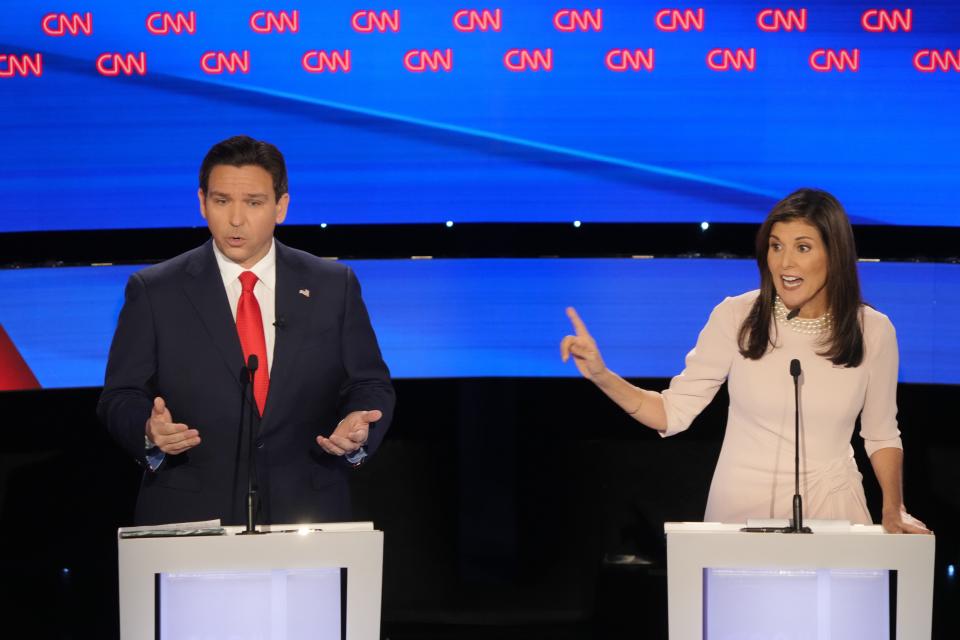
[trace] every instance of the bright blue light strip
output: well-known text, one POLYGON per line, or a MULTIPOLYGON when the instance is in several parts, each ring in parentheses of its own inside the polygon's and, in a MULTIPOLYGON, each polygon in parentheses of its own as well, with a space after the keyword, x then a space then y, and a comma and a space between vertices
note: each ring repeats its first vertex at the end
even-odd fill
MULTIPOLYGON (((552 377, 577 376, 573 365, 560 363, 558 345, 563 335, 571 332, 563 307, 575 305, 599 343, 609 367, 629 377, 670 377, 679 371, 712 307, 724 298, 756 287, 756 266, 751 260, 671 259, 466 259, 462 260, 373 260, 349 262, 357 270, 385 358, 396 378, 485 377, 552 377)), ((45 388, 101 385, 104 365, 126 280, 138 266, 0 270, 0 321, 45 388)), ((900 346, 902 382, 960 384, 960 264, 863 263, 860 270, 866 299, 896 324, 900 346)))

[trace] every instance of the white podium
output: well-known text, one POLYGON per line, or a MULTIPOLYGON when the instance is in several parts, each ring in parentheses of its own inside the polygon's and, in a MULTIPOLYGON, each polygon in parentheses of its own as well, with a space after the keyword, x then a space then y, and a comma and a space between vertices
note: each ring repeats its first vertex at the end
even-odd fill
POLYGON ((933 535, 886 535, 879 526, 854 525, 830 526, 810 534, 756 533, 740 532, 742 526, 713 523, 666 523, 668 578, 668 616, 670 640, 722 640, 726 638, 812 638, 818 640, 852 640, 862 638, 930 639, 931 633, 935 540, 933 535))
POLYGON ((237 535, 243 527, 225 527, 226 535, 135 538, 118 538, 120 627, 122 640, 184 638, 208 640, 253 638, 274 640, 310 637, 334 640, 378 640, 380 635, 383 535, 368 522, 261 526, 266 533, 258 535, 237 535))

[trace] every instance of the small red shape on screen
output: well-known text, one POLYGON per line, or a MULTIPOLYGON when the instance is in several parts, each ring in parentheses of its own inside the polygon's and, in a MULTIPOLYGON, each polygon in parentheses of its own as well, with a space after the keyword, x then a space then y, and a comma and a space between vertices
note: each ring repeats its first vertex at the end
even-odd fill
POLYGON ((39 389, 40 385, 37 379, 2 326, 0 324, 0 391, 39 389))

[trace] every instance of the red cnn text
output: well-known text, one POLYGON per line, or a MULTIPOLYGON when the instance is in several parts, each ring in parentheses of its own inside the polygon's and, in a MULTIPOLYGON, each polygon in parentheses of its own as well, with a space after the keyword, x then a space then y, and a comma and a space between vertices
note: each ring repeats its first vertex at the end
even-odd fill
POLYGON ((320 73, 329 72, 334 73, 340 71, 347 73, 351 71, 351 50, 347 49, 342 51, 335 50, 331 51, 319 50, 313 50, 305 52, 301 59, 301 63, 304 69, 311 73, 320 73))
POLYGON ((299 30, 299 13, 297 9, 290 12, 283 11, 277 12, 260 10, 251 14, 249 22, 251 29, 255 32, 260 34, 292 32, 296 34, 299 30))
POLYGON ((680 30, 687 31, 695 30, 698 31, 703 31, 705 22, 705 11, 702 7, 695 10, 689 9, 680 10, 678 9, 663 9, 657 12, 654 19, 655 24, 659 30, 669 32, 680 30))
POLYGON ((551 48, 544 50, 536 49, 532 50, 524 49, 512 49, 507 52, 504 57, 504 64, 507 69, 514 72, 533 71, 552 71, 553 63, 553 53, 551 48))
POLYGON ((900 31, 908 32, 912 30, 912 9, 900 10, 893 10, 871 9, 863 13, 861 19, 861 24, 864 29, 869 32, 900 31))
POLYGON ((121 54, 119 53, 104 53, 97 57, 96 62, 96 68, 99 73, 104 76, 113 77, 123 74, 128 76, 136 74, 142 76, 147 74, 147 63, 146 52, 142 51, 136 54, 132 53, 121 54))
POLYGON ((634 71, 653 71, 655 63, 654 52, 654 48, 649 48, 645 50, 637 49, 632 50, 624 49, 613 49, 607 52, 605 58, 605 62, 607 69, 617 72, 634 71))
POLYGON ((200 60, 200 64, 201 68, 205 73, 215 75, 225 73, 235 74, 238 71, 245 74, 249 72, 250 62, 249 51, 245 50, 241 52, 232 51, 228 52, 218 51, 211 51, 204 53, 200 60))
POLYGON ((351 18, 351 25, 355 31, 362 33, 370 33, 375 31, 384 32, 389 31, 396 32, 400 31, 400 10, 385 11, 359 10, 354 13, 351 18))
POLYGON ((408 71, 415 72, 423 72, 428 70, 434 72, 441 71, 450 72, 453 67, 452 49, 448 49, 442 50, 410 50, 404 55, 403 62, 404 66, 408 71))
POLYGON ((91 12, 87 12, 82 15, 78 13, 69 14, 61 13, 51 13, 47 14, 42 18, 41 25, 43 31, 47 36, 61 37, 67 35, 76 36, 82 34, 88 36, 92 35, 93 31, 93 17, 91 12))
POLYGON ((185 14, 181 12, 172 13, 168 12, 153 12, 148 15, 146 21, 146 28, 150 34, 164 36, 173 34, 178 35, 184 33, 192 35, 196 33, 196 14, 193 10, 185 14))
POLYGON ((753 72, 756 68, 756 51, 753 47, 747 50, 741 49, 716 48, 708 52, 706 59, 707 66, 712 70, 717 71, 740 71, 745 70, 753 72))
POLYGON ((956 50, 944 50, 940 51, 927 49, 919 50, 914 56, 913 61, 914 67, 919 71, 928 73, 935 72, 960 72, 960 49, 956 50))
POLYGON ((757 16, 757 24, 760 29, 766 32, 787 31, 806 31, 807 27, 807 8, 802 8, 798 10, 792 9, 785 10, 768 8, 760 11, 757 16))
POLYGON ((43 67, 42 62, 42 53, 38 53, 31 55, 27 54, 17 55, 0 54, 0 78, 11 78, 17 76, 23 77, 32 76, 38 77, 42 76, 43 67))
POLYGON ((860 49, 846 50, 819 49, 810 54, 809 60, 810 67, 819 72, 842 71, 851 71, 855 72, 859 71, 860 55, 860 49))
POLYGON ((455 29, 461 32, 488 31, 501 31, 502 23, 502 10, 498 8, 492 12, 486 9, 481 11, 464 9, 456 12, 453 17, 453 25, 455 29))
POLYGON ((553 26, 560 32, 589 31, 601 31, 603 22, 602 9, 588 10, 580 10, 562 9, 555 13, 553 19, 553 26))

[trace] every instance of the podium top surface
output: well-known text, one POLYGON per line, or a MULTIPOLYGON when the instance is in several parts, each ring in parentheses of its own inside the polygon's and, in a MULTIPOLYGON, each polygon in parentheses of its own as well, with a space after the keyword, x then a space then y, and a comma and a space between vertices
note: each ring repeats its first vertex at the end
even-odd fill
MULTIPOLYGON (((664 531, 667 535, 674 533, 705 533, 709 532, 722 533, 740 533, 742 528, 747 526, 756 527, 784 527, 789 524, 787 520, 758 520, 740 524, 732 524, 713 522, 664 522, 664 531)), ((883 527, 879 525, 871 525, 851 524, 847 521, 829 520, 806 520, 804 524, 810 527, 813 533, 822 533, 860 535, 884 535, 883 527)))
MULTIPOLYGON (((247 528, 243 526, 221 526, 219 519, 210 521, 177 523, 131 527, 122 527, 118 529, 118 539, 128 539, 170 537, 231 536, 243 534, 247 528)), ((343 532, 374 532, 373 522, 367 521, 358 521, 356 522, 335 522, 261 525, 256 528, 258 532, 264 534, 296 534, 305 535, 312 532, 334 533, 343 532)))

